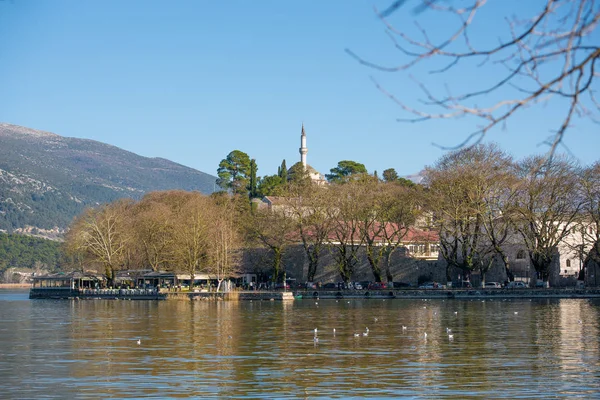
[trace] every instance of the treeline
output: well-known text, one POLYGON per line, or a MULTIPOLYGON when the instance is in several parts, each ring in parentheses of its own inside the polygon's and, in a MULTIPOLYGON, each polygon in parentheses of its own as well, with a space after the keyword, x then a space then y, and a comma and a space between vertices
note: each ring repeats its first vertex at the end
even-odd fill
POLYGON ((66 248, 71 268, 82 269, 94 266, 111 280, 119 269, 138 269, 169 270, 194 276, 199 273, 206 273, 221 279, 239 272, 242 250, 261 246, 271 253, 271 280, 280 282, 283 278, 282 258, 292 244, 302 243, 309 263, 308 278, 313 279, 319 267, 319 256, 326 247, 333 252, 341 277, 346 281, 351 279, 358 261, 358 253, 364 248, 376 280, 392 279, 389 261, 391 255, 400 245, 419 215, 420 188, 415 185, 406 185, 396 182, 382 182, 363 172, 347 175, 343 181, 328 186, 314 184, 306 171, 298 170, 273 192, 278 201, 270 205, 250 200, 247 194, 216 193, 208 197, 196 192, 172 191, 150 193, 138 201, 122 200, 93 209, 88 209, 73 222, 66 238, 66 248))
POLYGON ((60 263, 61 257, 61 243, 45 239, 21 235, 0 233, 0 276, 9 268, 46 270, 53 271, 57 269, 60 263))
POLYGON ((238 199, 222 195, 206 196, 197 192, 167 191, 147 194, 139 201, 121 200, 92 209, 88 209, 71 224, 64 247, 69 269, 82 270, 94 267, 103 272, 109 280, 114 279, 116 271, 124 269, 137 269, 168 270, 190 275, 192 280, 198 272, 209 273, 220 281, 236 272, 238 265, 237 258, 241 244, 234 218, 242 212, 237 211, 238 199))
POLYGON ((565 242, 572 243, 572 250, 587 261, 600 261, 600 164, 583 169, 567 158, 555 157, 551 160, 537 157, 516 161, 494 145, 480 145, 449 153, 425 171, 424 185, 416 185, 398 177, 393 169, 384 170, 383 179, 367 172, 363 164, 343 160, 327 174, 328 185, 310 178, 312 171, 298 164, 287 170, 284 163, 269 185, 256 176, 256 162, 240 151, 231 152, 219 165, 219 185, 227 190, 208 196, 186 192, 153 192, 138 202, 121 201, 87 211, 72 224, 67 240, 68 253, 73 265, 97 265, 110 277, 120 268, 147 268, 178 271, 193 275, 200 272, 210 273, 221 277, 229 275, 240 267, 241 251, 261 245, 271 254, 271 278, 277 282, 284 277, 283 256, 291 245, 301 243, 308 261, 308 280, 312 280, 320 267, 319 258, 324 250, 332 252, 340 278, 345 281, 351 280, 360 255, 365 253, 375 281, 393 280, 390 265, 391 256, 400 247, 410 243, 439 243, 440 253, 445 260, 448 280, 452 268, 458 268, 466 275, 477 269, 484 275, 494 262, 502 262, 510 278, 510 259, 506 249, 516 243, 526 248, 530 261, 542 279, 546 279, 558 245, 565 242), (268 202, 252 200, 266 194, 271 195, 268 202))

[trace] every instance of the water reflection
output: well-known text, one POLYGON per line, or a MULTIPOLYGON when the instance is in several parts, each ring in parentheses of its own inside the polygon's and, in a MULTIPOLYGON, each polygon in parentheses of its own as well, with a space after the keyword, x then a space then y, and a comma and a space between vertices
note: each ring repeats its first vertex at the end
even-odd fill
POLYGON ((509 398, 519 397, 566 396, 593 397, 600 391, 599 302, 590 300, 485 301, 403 300, 306 300, 291 302, 127 301, 69 301, 29 300, 0 292, 0 381, 13 398, 52 397, 64 398, 203 397, 341 397, 354 396, 395 397, 399 396, 509 398), (454 340, 449 340, 446 328, 452 329, 454 340), (313 341, 315 327, 318 331, 319 343, 313 341))

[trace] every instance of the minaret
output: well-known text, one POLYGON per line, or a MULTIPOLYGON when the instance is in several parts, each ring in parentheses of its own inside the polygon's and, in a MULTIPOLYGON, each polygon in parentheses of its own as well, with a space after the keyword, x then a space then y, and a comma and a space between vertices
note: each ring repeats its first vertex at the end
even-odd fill
POLYGON ((306 136, 303 124, 302 123, 301 140, 301 146, 299 150, 299 151, 301 155, 301 162, 305 170, 307 166, 306 157, 308 150, 306 146, 306 136))

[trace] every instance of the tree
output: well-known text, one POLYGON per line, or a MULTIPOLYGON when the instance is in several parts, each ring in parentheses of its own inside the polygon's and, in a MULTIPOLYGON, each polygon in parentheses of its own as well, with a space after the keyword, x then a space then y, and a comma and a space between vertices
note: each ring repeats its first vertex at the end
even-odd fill
POLYGON ((286 191, 286 203, 289 213, 295 224, 295 228, 299 235, 308 261, 307 280, 313 282, 319 265, 319 261, 321 253, 324 248, 331 229, 331 220, 328 215, 328 208, 330 207, 329 192, 327 189, 302 180, 291 180, 286 191))
POLYGON ((390 168, 383 171, 383 175, 382 176, 384 181, 387 182, 393 182, 398 180, 400 178, 399 177, 395 169, 394 168, 390 168))
POLYGON ((512 161, 494 145, 478 145, 473 147, 452 152, 441 158, 433 168, 426 168, 425 179, 427 188, 428 208, 433 214, 433 223, 440 236, 440 252, 447 264, 446 275, 450 279, 450 267, 460 268, 464 275, 469 275, 474 269, 480 269, 484 273, 491 264, 493 255, 497 248, 501 250, 508 231, 507 226, 497 222, 506 217, 499 208, 498 197, 506 182, 503 178, 508 171, 512 161), (491 246, 490 241, 496 243, 491 246))
POLYGON ((281 179, 282 183, 287 183, 288 179, 288 170, 287 168, 285 158, 282 162, 280 167, 279 168, 279 172, 278 174, 281 179))
MULTIPOLYGON (((373 247, 370 252, 379 256, 384 266, 384 271, 388 282, 393 282, 393 276, 391 270, 391 257, 395 250, 402 245, 411 228, 416 224, 417 218, 421 213, 421 199, 422 195, 416 185, 408 187, 402 185, 388 184, 384 184, 375 197, 375 213, 378 224, 384 228, 379 232, 381 244, 377 247, 373 247)), ((372 257, 374 261, 377 257, 372 257)))
POLYGON ((542 104, 553 103, 565 108, 562 120, 547 143, 551 157, 577 115, 597 120, 600 102, 597 96, 598 64, 600 60, 600 47, 595 37, 600 15, 600 4, 593 0, 545 0, 543 4, 536 5, 537 10, 529 14, 531 7, 510 10, 511 15, 506 15, 506 30, 494 30, 493 40, 480 40, 490 34, 477 29, 488 29, 490 24, 483 20, 485 3, 496 3, 483 0, 471 0, 463 6, 464 2, 428 0, 422 2, 414 9, 424 17, 438 15, 449 23, 442 26, 435 20, 421 19, 415 31, 409 26, 396 27, 387 19, 405 4, 406 0, 396 0, 383 12, 378 14, 402 59, 398 65, 388 66, 366 60, 350 50, 346 51, 362 64, 382 71, 406 73, 431 72, 421 79, 439 79, 445 77, 456 86, 440 85, 439 89, 416 77, 424 98, 419 100, 420 106, 413 107, 408 100, 397 97, 375 82, 376 86, 413 118, 401 120, 420 121, 436 119, 466 119, 473 123, 473 130, 459 146, 478 143, 495 127, 504 125, 520 111, 542 104), (474 89, 470 73, 455 74, 455 67, 465 71, 476 68, 483 74, 490 77, 489 81, 474 89), (443 32, 444 26, 449 26, 448 31, 443 32))
POLYGON ((223 201, 215 202, 214 213, 210 220, 210 234, 208 237, 208 258, 205 270, 208 274, 215 277, 218 281, 217 292, 219 291, 224 280, 235 275, 239 272, 239 250, 241 246, 241 236, 239 230, 239 226, 236 225, 237 218, 234 201, 230 199, 229 201, 223 201))
POLYGON ((331 219, 331 233, 329 237, 329 246, 333 250, 335 259, 341 279, 347 283, 352 279, 355 267, 358 262, 358 254, 363 245, 364 238, 360 233, 360 226, 361 222, 360 218, 361 206, 357 194, 352 185, 334 185, 328 188, 330 192, 330 207, 326 208, 327 214, 327 218, 331 219))
POLYGON ((343 183, 348 181, 352 177, 362 174, 367 174, 366 167, 362 164, 354 161, 344 160, 337 163, 337 167, 330 169, 331 173, 325 175, 328 181, 334 183, 343 183))
POLYGON ((190 193, 186 200, 185 205, 173 216, 173 220, 176 227, 173 232, 172 252, 174 264, 177 272, 187 273, 190 277, 190 290, 192 290, 194 284, 195 276, 201 268, 206 268, 209 258, 209 239, 213 233, 211 230, 211 222, 214 216, 214 210, 212 201, 208 198, 197 193, 190 193))
POLYGON ((69 244, 68 248, 75 252, 81 252, 88 260, 101 264, 104 268, 105 275, 110 282, 114 280, 115 272, 124 264, 127 247, 131 241, 126 222, 127 212, 132 203, 128 200, 121 200, 116 202, 93 209, 88 209, 80 216, 76 218, 69 231, 66 240, 69 244))
POLYGON ((251 158, 250 165, 249 187, 248 189, 249 191, 249 196, 250 198, 254 198, 258 196, 257 189, 257 172, 258 168, 257 167, 256 160, 251 158))
POLYGON ((294 221, 281 210, 257 209, 253 213, 246 227, 250 241, 257 242, 271 252, 272 258, 272 282, 280 282, 283 277, 284 267, 282 262, 284 254, 289 245, 293 243, 296 239, 294 236, 294 221))
POLYGON ((583 204, 581 197, 577 195, 577 168, 571 161, 563 157, 556 157, 551 163, 540 157, 536 156, 525 159, 518 166, 517 172, 520 179, 515 198, 514 209, 517 218, 515 226, 523 239, 528 251, 531 263, 538 275, 538 278, 547 281, 549 276, 549 268, 557 251, 557 247, 569 234, 576 222, 583 204))
POLYGON ((217 172, 218 175, 217 184, 225 190, 229 190, 236 194, 246 194, 248 190, 251 168, 250 169, 251 162, 249 156, 245 153, 239 150, 233 150, 220 163, 217 172))
MULTIPOLYGON (((173 213, 167 204, 162 201, 164 197, 155 193, 150 193, 134 206, 132 210, 133 217, 136 222, 133 227, 134 246, 140 247, 143 257, 140 263, 144 266, 148 266, 155 272, 168 267, 172 258, 171 249, 174 238, 174 230, 178 228, 172 224, 173 213)), ((173 191, 171 195, 177 195, 173 191)))
POLYGON ((580 176, 579 190, 581 199, 583 201, 580 220, 577 229, 581 237, 574 250, 579 258, 585 266, 590 265, 590 261, 600 266, 600 162, 596 162, 595 164, 583 170, 580 176))
POLYGON ((309 166, 305 168, 301 162, 296 162, 288 171, 288 181, 292 183, 296 183, 303 182, 303 184, 311 184, 312 182, 308 170, 309 166))
POLYGON ((282 178, 278 175, 270 175, 262 178, 259 183, 257 189, 257 194, 261 197, 268 196, 277 195, 281 189, 283 184, 282 178))

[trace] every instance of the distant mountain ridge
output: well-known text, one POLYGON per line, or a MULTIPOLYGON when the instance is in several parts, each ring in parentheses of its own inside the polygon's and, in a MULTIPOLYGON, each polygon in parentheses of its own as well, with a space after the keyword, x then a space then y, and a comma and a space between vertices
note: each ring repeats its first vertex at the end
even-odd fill
POLYGON ((149 191, 180 189, 211 194, 214 190, 216 177, 162 158, 146 158, 111 145, 92 140, 64 137, 56 134, 0 122, 0 231, 31 233, 44 230, 60 232, 65 229, 74 217, 86 207, 113 201, 119 198, 139 198, 149 191))

